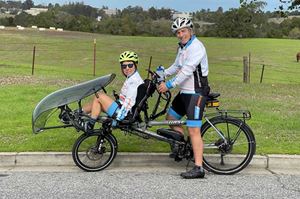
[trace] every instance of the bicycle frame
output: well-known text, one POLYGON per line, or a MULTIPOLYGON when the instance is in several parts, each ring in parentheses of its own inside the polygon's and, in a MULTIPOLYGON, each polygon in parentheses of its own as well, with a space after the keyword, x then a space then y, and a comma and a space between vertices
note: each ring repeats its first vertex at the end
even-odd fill
MULTIPOLYGON (((156 126, 168 126, 172 127, 173 126, 186 125, 186 121, 182 120, 168 120, 160 121, 150 120, 145 123, 136 123, 129 128, 127 127, 129 126, 121 127, 119 128, 124 131, 138 136, 146 139, 153 138, 160 141, 166 142, 170 144, 185 144, 185 142, 178 141, 173 139, 167 138, 156 133, 156 132, 147 129, 156 126)), ((221 116, 225 118, 242 118, 244 119, 239 121, 241 121, 241 125, 246 122, 245 121, 246 119, 250 119, 251 115, 249 111, 245 110, 221 110, 218 108, 216 108, 216 112, 211 114, 204 114, 203 118, 215 131, 218 136, 227 144, 227 140, 223 134, 218 128, 211 123, 210 118, 216 117, 217 116, 221 116), (229 113, 240 114, 242 115, 240 116, 234 116, 229 113)), ((204 144, 204 148, 218 148, 217 146, 208 144, 204 144)), ((99 120, 103 120, 107 119, 107 117, 103 117, 103 118, 99 120)), ((154 112, 157 111, 157 107, 155 107, 154 112)), ((237 137, 240 135, 238 134, 235 136, 237 137)), ((147 119, 147 113, 145 113, 147 119)), ((155 115, 157 114, 153 114, 151 115, 155 115)))

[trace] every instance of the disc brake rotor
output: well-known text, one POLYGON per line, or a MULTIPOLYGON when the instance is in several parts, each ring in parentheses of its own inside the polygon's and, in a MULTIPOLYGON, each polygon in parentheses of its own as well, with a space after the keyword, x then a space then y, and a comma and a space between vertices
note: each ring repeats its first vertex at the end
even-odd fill
POLYGON ((94 146, 90 147, 88 150, 87 148, 86 155, 90 160, 95 161, 100 160, 103 156, 103 155, 105 152, 105 147, 101 147, 100 151, 98 151, 96 146, 94 146))
POLYGON ((228 153, 232 150, 232 146, 234 145, 231 145, 229 140, 227 140, 226 139, 227 143, 225 143, 225 140, 221 139, 219 139, 219 140, 215 142, 215 146, 217 146, 219 150, 223 153, 228 153))

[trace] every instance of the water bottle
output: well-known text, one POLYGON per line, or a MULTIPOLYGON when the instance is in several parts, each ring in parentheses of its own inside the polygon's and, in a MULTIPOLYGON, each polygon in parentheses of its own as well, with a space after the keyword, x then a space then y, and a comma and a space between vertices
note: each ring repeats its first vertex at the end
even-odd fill
POLYGON ((164 71, 164 67, 161 65, 157 67, 156 72, 159 76, 158 78, 158 82, 161 82, 165 80, 164 71))

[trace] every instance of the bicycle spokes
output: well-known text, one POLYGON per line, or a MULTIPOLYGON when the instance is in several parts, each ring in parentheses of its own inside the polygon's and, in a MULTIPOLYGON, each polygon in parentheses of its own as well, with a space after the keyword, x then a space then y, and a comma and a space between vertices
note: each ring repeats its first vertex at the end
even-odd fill
POLYGON ((97 134, 89 135, 85 135, 85 134, 80 137, 79 137, 74 146, 72 154, 73 154, 73 158, 77 166, 78 166, 84 170, 89 171, 97 171, 101 170, 105 168, 111 163, 115 156, 117 152, 116 150, 117 148, 116 144, 112 136, 110 135, 105 136, 97 134))
POLYGON ((230 174, 235 173, 239 171, 245 167, 250 161, 255 151, 255 142, 254 137, 250 129, 245 126, 241 120, 237 119, 231 119, 219 117, 211 120, 211 124, 204 125, 202 135, 204 143, 204 165, 210 170, 216 173, 223 174, 230 174))

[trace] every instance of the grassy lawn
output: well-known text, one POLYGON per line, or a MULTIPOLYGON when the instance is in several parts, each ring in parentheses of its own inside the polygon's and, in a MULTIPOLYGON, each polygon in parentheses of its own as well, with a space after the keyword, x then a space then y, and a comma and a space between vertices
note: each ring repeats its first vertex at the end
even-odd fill
MULTIPOLYGON (((150 55, 153 57, 152 66, 162 65, 169 66, 175 58, 177 41, 175 37, 137 37, 104 35, 74 32, 53 32, 49 31, 41 32, 28 30, 18 31, 12 29, 0 30, 0 118, 0 151, 70 151, 75 140, 80 135, 73 129, 50 130, 36 135, 32 134, 31 125, 31 118, 32 112, 37 103, 44 97, 55 90, 94 78, 93 73, 93 40, 97 39, 96 75, 100 76, 115 72, 118 76, 108 88, 108 94, 114 89, 119 90, 124 79, 119 70, 118 61, 118 55, 125 50, 134 50, 140 55, 139 71, 145 78, 150 55), (36 46, 35 74, 31 77, 32 54, 33 46, 36 46)), ((270 39, 240 39, 200 38, 206 46, 209 58, 210 69, 209 80, 213 91, 221 92, 221 109, 247 109, 251 111, 252 119, 248 122, 257 138, 257 154, 281 153, 286 154, 300 154, 299 146, 300 140, 300 113, 299 109, 300 101, 298 95, 300 91, 300 63, 296 62, 295 56, 300 44, 300 40, 270 39), (242 84, 243 67, 242 62, 243 56, 247 56, 251 52, 251 84, 242 84), (265 67, 263 83, 259 83, 263 63, 265 67)), ((118 139, 120 151, 166 152, 170 149, 167 144, 150 139, 146 140, 130 135, 126 136, 118 130, 115 134, 118 139)), ((53 117, 50 122, 54 124, 59 124, 57 118, 53 117)))

